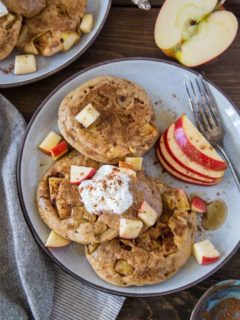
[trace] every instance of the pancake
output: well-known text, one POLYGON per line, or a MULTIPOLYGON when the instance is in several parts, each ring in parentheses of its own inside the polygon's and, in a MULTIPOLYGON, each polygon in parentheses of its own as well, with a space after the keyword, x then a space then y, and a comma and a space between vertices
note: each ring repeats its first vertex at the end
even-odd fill
MULTIPOLYGON (((70 171, 71 165, 86 166, 92 167, 98 169, 101 164, 84 156, 76 151, 74 151, 54 164, 47 172, 40 181, 37 192, 37 202, 40 215, 43 221, 53 230, 64 238, 83 244, 92 244, 104 242, 113 239, 119 235, 119 227, 120 217, 136 219, 139 208, 144 200, 154 207, 160 217, 162 210, 162 198, 159 190, 160 182, 144 175, 144 173, 138 173, 137 183, 133 178, 129 189, 133 196, 133 204, 121 215, 110 212, 102 212, 98 215, 89 213, 86 209, 82 201, 78 190, 78 186, 70 184, 70 171), (55 183, 54 188, 49 186, 49 179, 55 179, 55 183)), ((146 225, 142 230, 142 232, 147 229, 146 225)))
POLYGON ((46 8, 43 10, 36 16, 32 18, 28 18, 24 19, 24 23, 17 45, 18 49, 26 53, 40 54, 46 56, 51 56, 63 50, 62 43, 62 32, 78 32, 78 29, 86 8, 87 0, 74 0, 70 1, 64 0, 48 0, 46 8))
POLYGON ((90 246, 86 246, 86 255, 91 265, 98 275, 104 280, 112 284, 119 286, 140 286, 160 283, 172 277, 187 261, 191 254, 192 245, 195 239, 196 219, 196 214, 192 212, 176 211, 170 217, 168 221, 163 223, 161 220, 164 214, 160 218, 156 225, 148 229, 135 240, 114 239, 94 247, 90 246))
POLYGON ((11 53, 15 46, 19 35, 22 23, 22 17, 10 14, 9 14, 6 15, 0 18, 0 60, 2 60, 6 58, 11 53))
POLYGON ((30 18, 35 16, 39 14, 46 6, 48 1, 44 0, 2 0, 2 2, 6 5, 9 10, 19 15, 30 18))
POLYGON ((69 144, 73 146, 76 150, 97 161, 105 163, 116 163, 127 156, 141 156, 151 148, 156 140, 158 135, 158 131, 156 125, 156 119, 150 99, 145 91, 138 85, 130 81, 123 79, 110 76, 102 76, 91 80, 83 84, 68 94, 62 102, 59 108, 59 128, 62 134, 69 144), (99 118, 90 126, 86 129, 75 119, 76 115, 90 103, 100 114, 99 118))

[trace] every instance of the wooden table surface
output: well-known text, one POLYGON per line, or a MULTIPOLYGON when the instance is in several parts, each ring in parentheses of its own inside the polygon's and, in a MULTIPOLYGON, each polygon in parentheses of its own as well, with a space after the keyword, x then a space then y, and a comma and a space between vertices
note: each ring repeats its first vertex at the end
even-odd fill
MULTIPOLYGON (((153 8, 148 12, 144 12, 132 6, 129 0, 113 0, 113 6, 106 24, 102 32, 96 41, 86 53, 71 65, 64 70, 49 78, 27 86, 10 89, 0 90, 19 110, 28 122, 40 103, 53 89, 63 81, 78 71, 84 68, 99 62, 116 58, 141 56, 159 58, 168 60, 169 58, 163 55, 157 48, 154 42, 153 35, 154 25, 162 0, 152 0, 153 8)), ((226 279, 235 279, 239 277, 240 254, 238 252, 221 270, 217 272, 211 277, 193 288, 174 294, 162 297, 150 298, 127 298, 117 320, 124 320, 128 319, 135 320, 150 320, 154 319, 167 320, 188 320, 195 304, 205 290, 218 281, 226 279)), ((214 61, 197 69, 205 72, 206 76, 221 88, 240 108, 240 31, 235 41, 232 45, 221 57, 214 61)), ((231 10, 240 18, 240 4, 239 0, 229 0, 225 6, 231 10)))

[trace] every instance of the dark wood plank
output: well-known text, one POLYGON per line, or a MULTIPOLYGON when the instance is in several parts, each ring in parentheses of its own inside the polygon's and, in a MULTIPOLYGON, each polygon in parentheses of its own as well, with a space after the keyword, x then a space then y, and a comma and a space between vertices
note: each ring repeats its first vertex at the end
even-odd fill
MULTIPOLYGON (((28 86, 1 90, 1 93, 14 103, 28 121, 36 109, 44 98, 63 81, 80 70, 96 63, 111 59, 124 57, 143 56, 171 60, 162 53, 156 46, 154 42, 153 35, 155 20, 159 10, 158 8, 153 9, 149 12, 144 12, 136 8, 117 7, 121 4, 128 3, 128 1, 120 0, 113 3, 119 5, 112 8, 109 18, 101 34, 93 46, 80 58, 70 66, 61 72, 49 78, 28 86)), ((169 296, 156 298, 140 299, 128 298, 125 303, 119 315, 118 320, 152 320, 156 319, 161 320, 188 320, 192 309, 199 298, 208 287, 220 280, 240 277, 238 272, 240 261, 240 253, 237 253, 223 268, 210 278, 195 287, 169 296)), ((207 77, 215 83, 229 95, 234 102, 240 106, 240 65, 239 61, 240 49, 240 34, 239 32, 234 43, 226 52, 226 53, 214 61, 197 69, 206 73, 207 77)), ((156 3, 161 2, 156 0, 156 3)))

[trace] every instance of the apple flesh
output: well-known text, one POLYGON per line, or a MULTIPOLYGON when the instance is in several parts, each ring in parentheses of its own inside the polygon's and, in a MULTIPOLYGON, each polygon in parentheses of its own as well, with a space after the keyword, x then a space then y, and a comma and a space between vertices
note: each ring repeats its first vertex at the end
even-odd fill
POLYGON ((85 14, 80 24, 80 27, 79 28, 81 32, 86 33, 90 33, 92 31, 94 19, 93 20, 93 15, 91 14, 85 14))
POLYGON ((198 1, 200 0, 183 0, 179 1, 171 0, 166 0, 161 9, 158 16, 155 27, 155 42, 160 49, 168 55, 176 58, 181 63, 187 66, 192 67, 198 66, 211 60, 223 53, 230 45, 233 41, 237 33, 238 25, 237 18, 230 12, 223 10, 218 5, 218 0, 198 1))
POLYGON ((100 114, 92 105, 92 104, 89 103, 75 118, 83 127, 87 128, 96 121, 100 114))
POLYGON ((45 247, 52 248, 59 248, 68 246, 71 242, 70 240, 64 238, 59 235, 54 231, 51 231, 47 240, 45 244, 45 247))
POLYGON ((51 155, 51 152, 52 148, 56 146, 62 139, 63 138, 54 132, 52 130, 45 138, 41 143, 39 146, 39 149, 43 151, 45 153, 49 155, 51 155))
POLYGON ((68 147, 66 141, 62 140, 64 141, 62 141, 51 149, 51 154, 54 160, 56 160, 60 158, 62 156, 68 152, 68 147))
POLYGON ((205 201, 199 197, 198 196, 194 196, 191 201, 191 210, 198 213, 206 213, 207 211, 207 205, 205 201))
POLYGON ((72 31, 73 32, 62 32, 61 34, 61 38, 63 47, 63 51, 65 52, 71 49, 80 39, 80 35, 76 32, 72 31))
POLYGON ((126 163, 131 165, 132 166, 134 170, 138 171, 142 170, 142 166, 143 158, 141 157, 126 157, 125 161, 126 163))
POLYGON ((95 172, 96 174, 96 169, 93 168, 80 166, 72 165, 70 171, 70 183, 73 184, 78 185, 84 180, 89 179, 94 176, 95 172))
POLYGON ((35 56, 31 54, 27 54, 23 55, 19 55, 15 56, 14 70, 14 74, 19 75, 25 74, 32 73, 37 71, 37 65, 35 56))
POLYGON ((209 143, 205 138, 197 129, 184 113, 176 122, 175 125, 175 139, 177 143, 185 155, 186 155, 192 160, 205 167, 209 169, 216 170, 223 170, 228 167, 227 163, 221 158, 213 147, 209 143))
POLYGON ((141 206, 138 212, 138 217, 149 227, 153 226, 155 223, 157 219, 158 214, 157 213, 146 201, 144 201, 141 206))
POLYGON ((207 239, 206 240, 198 242, 193 245, 193 254, 199 264, 205 265, 213 263, 219 260, 220 258, 220 254, 215 248, 211 242, 207 239))
POLYGON ((120 221, 119 234, 121 238, 129 239, 133 239, 137 238, 143 226, 143 222, 139 220, 137 220, 121 218, 120 221))

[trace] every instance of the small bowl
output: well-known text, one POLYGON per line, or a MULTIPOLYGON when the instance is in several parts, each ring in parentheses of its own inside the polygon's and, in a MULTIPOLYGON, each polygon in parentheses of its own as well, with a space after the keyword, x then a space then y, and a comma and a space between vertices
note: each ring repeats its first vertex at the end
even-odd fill
POLYGON ((193 310, 190 320, 240 320, 240 280, 227 280, 218 283, 209 288, 203 295, 199 300, 193 310))

